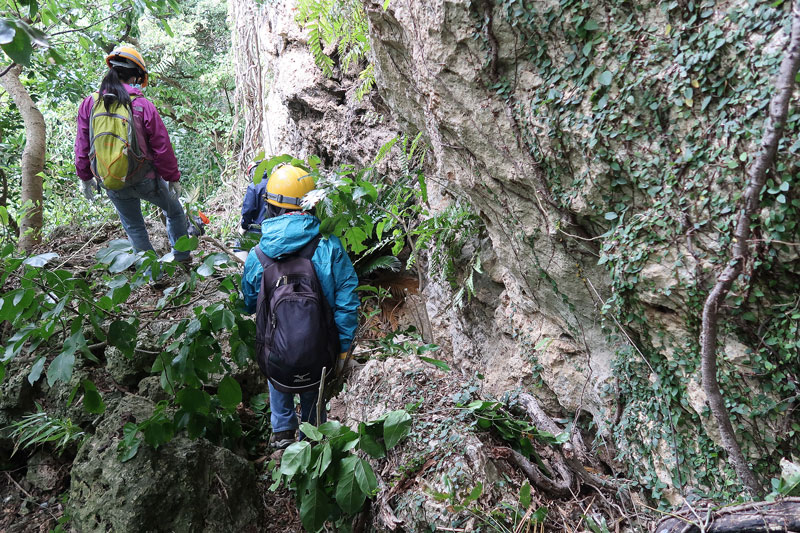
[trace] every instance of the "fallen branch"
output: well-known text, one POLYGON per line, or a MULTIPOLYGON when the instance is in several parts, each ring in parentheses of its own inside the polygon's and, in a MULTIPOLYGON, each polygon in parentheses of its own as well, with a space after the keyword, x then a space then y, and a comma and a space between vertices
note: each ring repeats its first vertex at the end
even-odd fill
POLYGON ((743 196, 742 206, 739 211, 733 235, 731 259, 716 281, 704 304, 700 337, 702 386, 708 400, 708 404, 719 427, 721 443, 741 482, 751 494, 758 495, 763 494, 763 488, 751 470, 738 442, 717 379, 717 345, 719 308, 736 280, 740 275, 749 256, 748 242, 751 234, 750 221, 759 211, 759 194, 765 183, 767 170, 773 165, 779 142, 782 138, 790 100, 794 87, 796 75, 800 66, 800 11, 793 4, 790 42, 781 64, 775 87, 775 93, 771 100, 760 150, 748 172, 749 182, 743 196))
POLYGON ((800 498, 787 498, 778 502, 756 502, 730 507, 724 507, 716 509, 709 507, 696 509, 698 514, 708 517, 705 524, 701 525, 691 519, 689 509, 683 509, 666 517, 660 521, 656 528, 654 533, 699 533, 703 531, 707 533, 741 533, 800 532, 800 498))

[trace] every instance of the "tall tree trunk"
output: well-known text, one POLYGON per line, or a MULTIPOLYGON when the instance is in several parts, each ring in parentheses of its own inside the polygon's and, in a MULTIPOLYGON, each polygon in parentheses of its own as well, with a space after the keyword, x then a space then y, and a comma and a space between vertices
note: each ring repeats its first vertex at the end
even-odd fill
POLYGON ((763 489, 754 476, 738 443, 717 379, 717 343, 719 308, 736 280, 740 275, 749 256, 750 225, 752 217, 757 214, 760 206, 759 196, 765 182, 767 170, 773 165, 779 142, 782 137, 788 111, 788 107, 795 85, 795 77, 800 66, 800 6, 796 0, 791 11, 791 36, 775 84, 775 93, 770 102, 769 111, 759 152, 748 170, 749 182, 744 192, 733 235, 731 258, 706 299, 703 311, 700 341, 702 384, 711 410, 719 427, 722 445, 742 484, 754 495, 761 495, 763 489))
POLYGON ((0 85, 9 93, 20 112, 24 123, 26 142, 22 157, 22 175, 20 209, 22 213, 19 222, 20 237, 19 246, 22 250, 30 251, 34 245, 41 242, 41 232, 43 225, 43 184, 41 174, 44 168, 46 139, 46 130, 43 116, 20 80, 21 66, 17 65, 10 69, 4 76, 0 77, 0 85))

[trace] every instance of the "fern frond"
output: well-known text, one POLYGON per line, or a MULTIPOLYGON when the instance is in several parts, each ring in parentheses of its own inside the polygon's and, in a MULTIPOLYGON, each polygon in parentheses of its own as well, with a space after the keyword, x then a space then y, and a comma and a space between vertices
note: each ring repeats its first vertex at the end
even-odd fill
POLYGON ((389 270, 393 272, 399 272, 402 266, 401 261, 396 256, 390 255, 385 256, 381 256, 374 259, 361 268, 360 268, 358 273, 359 277, 367 275, 378 270, 389 270))
POLYGON ((360 82, 355 92, 357 100, 362 100, 364 96, 370 92, 374 86, 375 82, 374 69, 372 64, 369 64, 359 75, 360 82))

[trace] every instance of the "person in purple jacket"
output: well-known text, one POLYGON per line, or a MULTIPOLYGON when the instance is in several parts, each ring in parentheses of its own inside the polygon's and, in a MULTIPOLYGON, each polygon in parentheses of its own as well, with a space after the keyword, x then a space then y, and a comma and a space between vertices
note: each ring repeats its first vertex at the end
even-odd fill
MULTIPOLYGON (((142 151, 151 168, 144 174, 147 178, 118 190, 106 189, 106 194, 115 207, 133 248, 137 251, 152 250, 141 209, 141 200, 145 200, 161 208, 165 213, 168 236, 172 245, 182 236, 187 235, 187 218, 179 199, 181 190, 179 185, 180 173, 175 155, 165 126, 155 106, 143 96, 141 88, 148 85, 148 73, 142 56, 132 47, 123 46, 116 49, 105 58, 109 69, 101 83, 99 93, 107 109, 116 101, 132 110, 136 135, 142 151)), ((91 95, 84 99, 79 108, 75 146, 75 161, 77 174, 81 181, 81 189, 87 200, 92 201, 96 190, 100 187, 92 172, 90 158, 91 141, 89 130, 95 98, 91 95)), ((190 253, 173 250, 174 261, 190 262, 190 253)))

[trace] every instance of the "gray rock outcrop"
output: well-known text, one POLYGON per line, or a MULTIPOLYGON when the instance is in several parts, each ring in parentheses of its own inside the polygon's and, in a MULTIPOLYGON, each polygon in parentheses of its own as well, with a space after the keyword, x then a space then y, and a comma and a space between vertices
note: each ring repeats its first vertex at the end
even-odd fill
POLYGON ((130 394, 122 399, 115 411, 107 415, 94 434, 79 451, 72 470, 69 503, 72 524, 81 532, 137 532, 144 531, 185 532, 258 531, 260 495, 252 465, 229 450, 215 446, 204 439, 191 440, 180 435, 156 450, 143 442, 136 456, 126 462, 119 462, 117 448, 122 436, 122 427, 126 421, 142 421, 152 414, 154 406, 150 401, 130 394))

